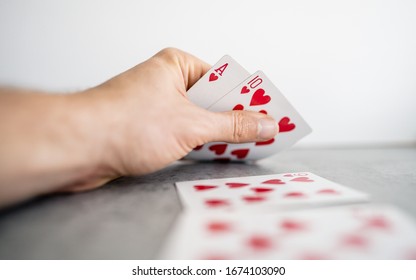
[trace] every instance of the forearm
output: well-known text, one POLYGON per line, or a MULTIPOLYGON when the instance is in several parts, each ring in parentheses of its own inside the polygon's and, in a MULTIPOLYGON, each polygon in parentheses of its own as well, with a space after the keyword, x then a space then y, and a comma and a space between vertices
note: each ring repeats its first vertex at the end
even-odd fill
POLYGON ((103 107, 101 102, 94 102, 90 93, 65 95, 34 94, 29 92, 15 92, 3 88, 0 93, 0 206, 28 198, 37 195, 51 192, 69 187, 89 187, 84 184, 96 184, 109 179, 103 177, 102 174, 108 174, 105 164, 106 160, 106 137, 105 120, 99 123, 95 121, 98 115, 103 113, 103 107))

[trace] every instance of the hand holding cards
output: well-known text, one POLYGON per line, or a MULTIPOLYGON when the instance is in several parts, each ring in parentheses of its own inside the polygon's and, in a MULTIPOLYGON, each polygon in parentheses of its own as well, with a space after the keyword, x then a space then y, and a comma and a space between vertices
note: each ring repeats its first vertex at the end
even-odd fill
MULTIPOLYGON (((416 259, 416 227, 410 218, 394 207, 382 205, 351 205, 366 202, 370 199, 368 194, 337 184, 309 172, 289 173, 177 182, 176 185, 184 210, 172 232, 161 255, 164 259, 348 259, 416 259)), ((249 110, 272 116, 278 124, 279 132, 275 138, 253 143, 234 144, 217 142, 197 147, 186 158, 205 160, 255 160, 267 157, 291 146, 311 131, 309 126, 263 72, 259 71, 248 77, 245 70, 228 56, 225 56, 188 91, 189 99, 198 105, 214 112, 249 110)), ((259 114, 253 115, 265 117, 259 114)))
POLYGON ((254 143, 233 144, 216 142, 217 143, 209 143, 195 148, 186 158, 190 159, 205 160, 229 160, 233 161, 250 160, 257 160, 270 156, 290 147, 302 138, 311 132, 311 129, 299 114, 277 88, 273 84, 263 72, 259 71, 248 77, 248 72, 243 68, 229 56, 225 56, 217 63, 188 91, 188 98, 197 105, 212 111, 217 112, 236 110, 249 110, 270 115, 278 122, 279 128, 279 132, 276 137, 268 140, 254 143))

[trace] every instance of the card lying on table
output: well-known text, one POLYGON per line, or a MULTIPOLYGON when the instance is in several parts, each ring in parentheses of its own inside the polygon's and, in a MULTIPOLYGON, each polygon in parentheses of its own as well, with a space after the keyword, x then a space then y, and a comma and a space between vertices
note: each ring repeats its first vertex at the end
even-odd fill
POLYGON ((295 109, 264 73, 259 71, 249 76, 247 71, 229 56, 224 56, 221 60, 212 67, 187 93, 189 99, 199 106, 215 112, 219 112, 237 110, 248 110, 270 115, 278 122, 279 128, 279 133, 275 138, 260 142, 240 144, 212 143, 197 147, 193 151, 187 155, 186 159, 234 161, 257 160, 270 156, 290 147, 312 131, 309 126, 295 109))
POLYGON ((185 211, 189 210, 194 211, 228 212, 241 211, 258 211, 285 210, 309 207, 361 202, 368 200, 368 195, 332 182, 309 172, 303 172, 299 173, 293 173, 218 179, 213 179, 181 182, 177 182, 176 186, 185 211))
POLYGON ((363 205, 333 207, 278 213, 269 213, 261 215, 239 215, 228 213, 186 213, 180 217, 173 230, 160 257, 162 259, 416 259, 416 227, 412 220, 395 208, 386 206, 363 205))

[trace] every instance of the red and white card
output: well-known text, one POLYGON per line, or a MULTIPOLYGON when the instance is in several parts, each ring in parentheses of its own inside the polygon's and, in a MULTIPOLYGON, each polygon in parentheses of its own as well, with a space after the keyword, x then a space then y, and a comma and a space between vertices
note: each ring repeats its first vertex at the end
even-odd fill
POLYGON ((309 172, 300 172, 298 173, 292 173, 230 178, 177 182, 176 186, 185 211, 208 212, 238 212, 236 211, 260 212, 280 210, 287 210, 311 207, 343 204, 369 201, 369 195, 346 187, 325 179, 309 172))
POLYGON ((251 213, 237 215, 230 213, 206 213, 186 212, 179 219, 166 243, 165 247, 160 256, 161 259, 412 259, 416 259, 416 226, 412 220, 396 208, 388 206, 367 204, 361 205, 347 206, 284 212, 277 212, 258 215, 251 213))
POLYGON ((207 108, 221 98, 235 87, 250 74, 247 71, 231 57, 227 55, 225 55, 199 80, 188 90, 187 95, 190 101, 203 108, 207 108))
POLYGON ((261 159, 270 156, 290 147, 302 138, 311 132, 311 128, 277 88, 274 85, 263 72, 258 71, 246 79, 222 98, 208 108, 211 111, 218 112, 236 110, 246 110, 255 111, 270 115, 278 122, 279 128, 279 133, 275 138, 263 141, 252 143, 235 144, 215 142, 206 144, 195 148, 187 157, 188 159, 207 160, 223 160, 232 161, 255 160, 261 159))

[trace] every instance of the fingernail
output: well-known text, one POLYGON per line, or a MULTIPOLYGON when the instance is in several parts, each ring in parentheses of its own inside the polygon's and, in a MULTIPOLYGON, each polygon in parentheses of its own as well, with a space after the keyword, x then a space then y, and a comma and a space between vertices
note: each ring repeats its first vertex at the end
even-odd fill
POLYGON ((277 134, 278 130, 277 123, 275 120, 268 118, 263 118, 259 120, 258 127, 258 137, 262 139, 270 139, 272 138, 277 134))

